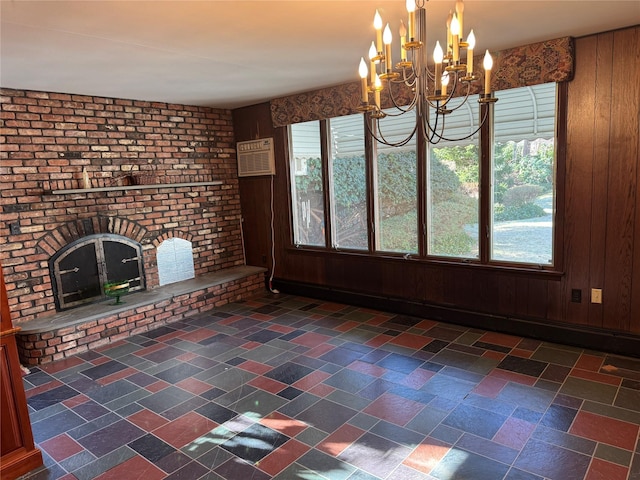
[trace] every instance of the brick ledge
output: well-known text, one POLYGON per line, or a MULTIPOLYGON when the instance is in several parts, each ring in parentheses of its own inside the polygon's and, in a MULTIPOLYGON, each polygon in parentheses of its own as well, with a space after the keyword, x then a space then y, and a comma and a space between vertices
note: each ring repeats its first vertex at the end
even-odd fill
POLYGON ((135 292, 122 297, 123 305, 113 306, 114 299, 109 299, 96 303, 57 313, 14 325, 20 328, 20 335, 44 332, 67 327, 113 315, 117 315, 123 312, 152 304, 178 296, 243 278, 253 274, 265 272, 266 268, 249 266, 241 266, 225 269, 188 280, 174 283, 139 292, 135 292))
POLYGON ((188 316, 206 311, 230 302, 248 298, 263 289, 265 267, 240 266, 226 269, 192 279, 141 292, 136 292, 123 297, 124 304, 115 306, 112 299, 14 325, 21 329, 16 335, 21 362, 27 365, 37 365, 64 358, 146 331, 180 320, 188 316))

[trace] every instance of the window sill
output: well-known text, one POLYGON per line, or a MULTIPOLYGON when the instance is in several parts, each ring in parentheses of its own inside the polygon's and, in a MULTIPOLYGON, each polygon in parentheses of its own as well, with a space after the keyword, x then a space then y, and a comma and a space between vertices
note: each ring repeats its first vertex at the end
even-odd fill
POLYGON ((475 260, 457 259, 451 259, 440 257, 420 257, 397 253, 380 252, 372 254, 367 252, 352 250, 328 250, 322 247, 302 246, 292 246, 287 249, 287 254, 300 255, 314 255, 322 257, 339 256, 359 257, 370 261, 393 262, 406 262, 419 263, 427 266, 492 272, 541 277, 558 280, 564 275, 564 271, 556 269, 551 266, 540 266, 533 264, 524 264, 520 265, 503 263, 482 264, 475 260))

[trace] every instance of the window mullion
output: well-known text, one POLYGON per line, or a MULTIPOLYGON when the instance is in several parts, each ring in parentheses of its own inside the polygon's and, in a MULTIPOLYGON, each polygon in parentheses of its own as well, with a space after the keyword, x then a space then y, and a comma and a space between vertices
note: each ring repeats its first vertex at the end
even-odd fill
POLYGON ((478 236, 479 246, 479 258, 481 263, 485 264, 489 262, 490 254, 490 234, 491 230, 490 226, 491 220, 493 173, 492 166, 493 144, 493 103, 486 103, 481 105, 479 112, 481 122, 484 115, 487 115, 487 120, 482 126, 480 133, 480 173, 479 208, 480 208, 478 236))
POLYGON ((377 189, 378 181, 377 154, 377 144, 369 133, 369 129, 374 129, 373 120, 370 115, 365 115, 363 125, 364 132, 365 164, 366 171, 367 191, 368 241, 369 252, 375 252, 380 246, 379 229, 376 223, 379 205, 378 204, 378 193, 377 189), (366 122, 369 122, 368 127, 366 122))
POLYGON ((330 199, 332 194, 331 189, 333 184, 332 177, 332 168, 330 168, 331 151, 330 140, 329 120, 321 120, 320 125, 321 153, 323 178, 324 206, 325 239, 325 243, 329 249, 334 248, 335 243, 334 239, 332 221, 334 217, 332 209, 333 207, 330 199))
POLYGON ((568 82, 560 82, 557 87, 556 108, 556 134, 555 157, 555 203, 554 207, 555 211, 553 242, 553 253, 554 265, 557 270, 562 270, 564 266, 564 248, 563 248, 565 185, 567 145, 567 122, 568 82))
POLYGON ((426 257, 428 253, 428 221, 427 216, 428 190, 428 152, 428 146, 425 137, 423 128, 418 128, 416 132, 416 148, 417 164, 416 168, 417 174, 417 195, 418 209, 417 214, 419 242, 418 241, 419 256, 426 257))

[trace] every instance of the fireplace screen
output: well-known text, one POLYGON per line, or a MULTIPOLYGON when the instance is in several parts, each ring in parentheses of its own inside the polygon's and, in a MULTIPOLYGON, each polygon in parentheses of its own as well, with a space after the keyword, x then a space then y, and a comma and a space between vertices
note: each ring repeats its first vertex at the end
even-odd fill
POLYGON ((107 298, 104 291, 104 283, 119 282, 128 282, 130 292, 145 289, 142 248, 140 244, 123 236, 108 234, 98 234, 84 237, 68 245, 55 254, 49 261, 49 265, 57 310, 63 310, 77 306, 102 300, 107 298))

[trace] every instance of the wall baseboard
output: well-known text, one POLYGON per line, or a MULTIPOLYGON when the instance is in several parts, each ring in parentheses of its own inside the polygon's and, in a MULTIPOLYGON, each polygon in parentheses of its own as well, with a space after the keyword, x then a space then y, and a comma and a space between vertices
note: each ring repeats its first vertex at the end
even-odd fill
POLYGON ((450 307, 425 303, 399 298, 392 298, 365 294, 311 284, 275 279, 274 284, 280 292, 285 293, 380 310, 388 312, 407 315, 470 327, 510 334, 534 339, 627 356, 640 357, 640 336, 569 324, 551 323, 463 310, 450 307))

